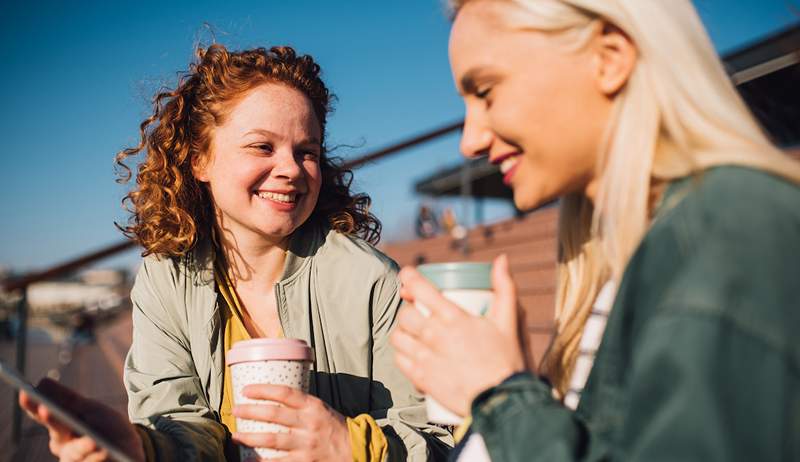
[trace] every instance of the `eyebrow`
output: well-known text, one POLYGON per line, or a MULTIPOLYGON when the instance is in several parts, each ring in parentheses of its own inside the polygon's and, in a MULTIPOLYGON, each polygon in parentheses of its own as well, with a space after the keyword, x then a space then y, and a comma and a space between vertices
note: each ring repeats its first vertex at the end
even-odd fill
MULTIPOLYGON (((274 138, 281 138, 282 136, 276 133, 266 129, 252 129, 244 134, 244 136, 248 136, 252 134, 257 134, 266 136, 274 138)), ((315 137, 311 137, 302 141, 297 145, 307 145, 311 144, 316 145, 320 145, 322 142, 315 137)))
POLYGON ((461 89, 464 94, 473 94, 477 93, 478 89, 478 85, 476 82, 482 78, 487 77, 483 74, 488 74, 489 72, 485 69, 479 67, 477 68, 473 68, 469 70, 461 77, 460 81, 460 85, 461 89))

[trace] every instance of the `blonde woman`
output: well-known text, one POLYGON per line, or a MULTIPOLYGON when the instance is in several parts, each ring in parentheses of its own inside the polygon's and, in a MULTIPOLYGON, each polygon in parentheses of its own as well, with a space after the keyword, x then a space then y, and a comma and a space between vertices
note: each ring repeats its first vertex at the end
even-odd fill
POLYGON ((416 386, 459 414, 472 416, 472 449, 484 444, 492 460, 788 460, 800 457, 800 349, 795 338, 800 327, 800 187, 800 167, 770 144, 730 83, 689 0, 476 0, 456 2, 449 53, 455 81, 467 107, 461 148, 467 157, 486 155, 499 166, 519 208, 529 209, 561 197, 556 337, 537 375, 526 371, 517 333, 516 299, 505 256, 496 260, 493 274, 496 300, 488 320, 469 316, 446 300, 411 267, 401 271, 402 297, 429 307, 432 315, 426 320, 413 308, 401 310, 393 339, 397 364, 416 386))

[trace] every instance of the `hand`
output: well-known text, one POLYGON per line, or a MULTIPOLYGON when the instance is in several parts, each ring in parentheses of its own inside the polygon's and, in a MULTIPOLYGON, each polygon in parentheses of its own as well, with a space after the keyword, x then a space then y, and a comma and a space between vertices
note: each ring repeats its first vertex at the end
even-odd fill
MULTIPOLYGON (((37 389, 72 413, 89 426, 100 432, 135 460, 144 461, 145 457, 141 438, 126 416, 97 401, 86 398, 53 380, 45 378, 38 384, 37 389)), ((76 435, 67 427, 56 419, 46 407, 36 402, 22 391, 19 397, 19 404, 33 420, 46 427, 49 433, 49 449, 61 462, 72 461, 88 461, 97 462, 111 460, 107 452, 97 446, 93 439, 87 436, 80 437, 76 435)))
POLYGON ((259 447, 287 451, 286 456, 276 460, 285 461, 352 461, 352 453, 346 419, 319 399, 294 388, 278 385, 259 384, 246 386, 242 391, 247 398, 273 401, 282 405, 268 404, 256 404, 236 405, 233 410, 233 415, 237 417, 282 425, 288 428, 288 433, 234 433, 233 438, 236 442, 252 447, 259 447))
POLYGON ((415 269, 407 267, 400 271, 401 297, 411 304, 419 302, 430 310, 430 317, 425 317, 415 306, 409 305, 402 308, 398 316, 398 323, 390 339, 395 349, 395 361, 399 368, 419 390, 431 396, 447 408, 463 417, 469 414, 471 403, 478 394, 499 383, 514 373, 525 369, 525 362, 519 339, 516 288, 509 273, 507 257, 502 255, 493 261, 492 282, 495 300, 485 318, 471 315, 447 299, 415 269))

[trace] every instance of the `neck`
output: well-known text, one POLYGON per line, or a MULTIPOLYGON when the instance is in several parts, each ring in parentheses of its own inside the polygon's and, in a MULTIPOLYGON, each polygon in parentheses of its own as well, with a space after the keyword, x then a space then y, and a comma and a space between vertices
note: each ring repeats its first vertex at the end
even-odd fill
POLYGON ((228 266, 229 274, 234 285, 239 286, 252 285, 267 289, 272 287, 281 277, 290 239, 288 236, 277 240, 270 240, 254 233, 234 233, 232 230, 217 226, 217 234, 222 253, 228 266))

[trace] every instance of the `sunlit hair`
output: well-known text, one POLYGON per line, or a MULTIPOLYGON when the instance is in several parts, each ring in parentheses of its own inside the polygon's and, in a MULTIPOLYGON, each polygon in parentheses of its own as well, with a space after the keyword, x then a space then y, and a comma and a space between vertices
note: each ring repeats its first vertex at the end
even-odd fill
POLYGON ((143 256, 154 254, 176 257, 187 254, 199 240, 209 238, 214 222, 213 206, 207 188, 192 174, 192 166, 204 160, 208 153, 214 128, 224 123, 230 110, 249 90, 266 83, 279 83, 298 90, 310 99, 323 136, 320 163, 322 183, 318 201, 309 220, 324 222, 336 231, 357 235, 372 243, 379 241, 381 225, 377 218, 369 212, 370 198, 365 194, 351 193, 352 172, 341 167, 338 159, 329 157, 324 140, 326 122, 333 96, 320 78, 320 68, 309 55, 299 55, 290 47, 259 48, 235 52, 228 51, 223 45, 213 44, 206 49, 198 48, 195 61, 181 77, 175 90, 161 91, 154 97, 154 113, 140 124, 140 145, 121 151, 116 157, 121 183, 130 181, 131 169, 123 163, 130 157, 145 152, 144 158, 137 166, 136 187, 125 196, 122 203, 131 215, 126 226, 117 225, 125 234, 143 246, 143 256))
POLYGON ((455 15, 464 4, 480 1, 505 1, 515 5, 503 19, 508 27, 551 33, 556 42, 564 45, 565 53, 583 47, 598 21, 614 25, 630 37, 637 49, 637 64, 624 89, 616 96, 614 116, 607 130, 607 139, 600 153, 600 175, 597 195, 594 204, 580 193, 564 197, 560 211, 558 273, 555 316, 556 334, 541 368, 562 396, 566 392, 578 353, 580 338, 598 292, 609 278, 619 283, 627 263, 649 227, 652 210, 651 195, 654 185, 701 172, 710 167, 722 165, 741 165, 763 170, 800 183, 800 166, 770 143, 729 80, 690 0, 651 1, 639 0, 465 0, 452 2, 455 15))

